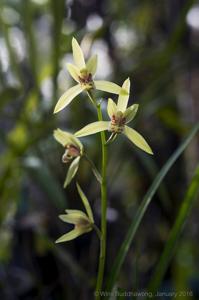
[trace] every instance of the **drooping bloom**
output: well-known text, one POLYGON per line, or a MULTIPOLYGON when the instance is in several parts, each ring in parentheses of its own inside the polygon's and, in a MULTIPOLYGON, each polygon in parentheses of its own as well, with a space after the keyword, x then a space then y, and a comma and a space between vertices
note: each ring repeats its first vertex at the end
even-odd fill
POLYGON ((65 150, 65 151, 62 157, 62 161, 63 163, 67 163, 71 162, 70 166, 69 167, 64 185, 65 188, 71 181, 77 172, 79 167, 80 160, 83 154, 84 149, 82 143, 73 134, 63 131, 59 129, 55 129, 57 130, 54 130, 54 137, 58 142, 64 146, 65 150))
POLYGON ((66 214, 62 215, 59 216, 60 219, 65 222, 70 224, 74 224, 74 229, 67 233, 63 235, 57 240, 56 239, 56 243, 59 243, 68 241, 72 240, 85 233, 90 232, 93 228, 94 220, 92 211, 89 202, 87 198, 80 187, 77 183, 77 187, 78 191, 83 203, 86 210, 86 213, 83 212, 79 210, 65 210, 66 214))
POLYGON ((138 147, 149 154, 153 154, 153 153, 150 147, 143 137, 135 130, 126 125, 127 124, 134 119, 138 109, 139 104, 134 104, 127 108, 129 97, 130 86, 130 82, 129 78, 123 83, 121 91, 119 95, 117 105, 115 103, 112 99, 108 98, 107 112, 110 118, 110 121, 98 121, 90 124, 81 129, 77 132, 75 134, 76 137, 81 137, 97 133, 103 131, 107 130, 114 135, 123 134, 133 143, 138 147))
POLYGON ((89 91, 93 89, 101 90, 107 92, 115 94, 119 94, 121 87, 114 83, 107 81, 95 80, 93 79, 96 72, 97 66, 97 55, 92 56, 85 64, 84 56, 82 50, 75 38, 72 38, 72 45, 73 57, 75 65, 68 63, 67 66, 68 71, 72 77, 78 84, 68 89, 60 98, 55 106, 54 113, 56 113, 60 111, 64 108, 78 95, 83 91, 89 91))

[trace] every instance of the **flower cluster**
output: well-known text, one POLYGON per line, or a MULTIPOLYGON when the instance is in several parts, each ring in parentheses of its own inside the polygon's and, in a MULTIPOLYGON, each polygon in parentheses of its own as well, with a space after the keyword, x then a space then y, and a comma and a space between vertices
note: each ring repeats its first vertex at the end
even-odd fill
MULTIPOLYGON (((82 92, 87 92, 88 95, 95 107, 98 105, 96 101, 92 96, 96 89, 118 95, 117 105, 111 98, 108 99, 107 112, 110 119, 109 121, 105 121, 101 120, 87 125, 75 133, 74 135, 60 129, 54 130, 54 137, 65 149, 62 159, 63 163, 70 163, 64 185, 65 188, 74 177, 78 170, 80 161, 82 157, 86 157, 83 145, 78 138, 104 131, 108 131, 111 135, 107 141, 107 144, 114 141, 118 135, 123 134, 135 145, 144 151, 152 155, 153 153, 150 147, 143 137, 134 129, 126 125, 135 118, 139 105, 135 103, 127 108, 130 92, 130 78, 126 79, 121 87, 114 83, 107 81, 103 81, 95 80, 94 78, 97 68, 97 55, 92 56, 85 64, 83 52, 76 39, 72 38, 72 45, 74 64, 67 64, 68 71, 77 84, 66 91, 60 98, 55 106, 54 113, 61 111, 64 108, 78 95, 82 92)), ((86 209, 87 213, 76 210, 66 210, 66 214, 59 216, 61 220, 68 223, 74 224, 75 228, 70 232, 64 235, 57 240, 57 242, 63 242, 71 240, 82 234, 90 231, 96 227, 94 224, 93 214, 88 200, 77 183, 77 189, 86 209)), ((94 174, 99 182, 101 181, 100 175, 92 162, 91 164, 94 174)))

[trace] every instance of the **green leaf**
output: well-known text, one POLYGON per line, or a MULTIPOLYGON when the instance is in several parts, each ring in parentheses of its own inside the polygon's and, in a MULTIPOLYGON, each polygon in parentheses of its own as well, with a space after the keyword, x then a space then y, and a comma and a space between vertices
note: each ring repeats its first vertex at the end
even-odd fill
POLYGON ((124 117, 126 118, 126 124, 133 120, 135 116, 136 115, 138 110, 139 104, 134 104, 128 108, 124 113, 124 117))
POLYGON ((79 82, 80 71, 79 70, 75 65, 68 63, 67 65, 67 69, 73 79, 77 82, 79 82))
POLYGON ((82 190, 79 184, 77 183, 76 183, 78 191, 79 194, 81 198, 87 213, 89 218, 92 223, 94 223, 94 220, 92 210, 88 200, 86 196, 82 190))
POLYGON ((84 57, 82 50, 77 41, 73 36, 72 42, 72 46, 73 54, 74 61, 77 67, 81 70, 86 68, 84 57))
POLYGON ((63 221, 67 223, 74 224, 79 224, 83 221, 84 222, 89 222, 88 218, 85 213, 84 213, 80 211, 75 211, 77 212, 68 212, 68 214, 60 215, 59 214, 59 218, 63 221))
POLYGON ((108 100, 107 111, 110 118, 111 119, 113 115, 115 115, 117 111, 117 107, 114 101, 110 98, 108 100))
POLYGON ((106 290, 111 292, 118 277, 122 266, 125 259, 134 237, 140 224, 147 209, 153 197, 160 185, 166 175, 175 162, 183 152, 189 144, 193 137, 195 136, 199 129, 199 122, 191 131, 188 136, 168 160, 162 168, 156 177, 151 186, 145 195, 143 200, 139 208, 135 217, 130 225, 129 229, 116 257, 115 261, 113 262, 113 266, 111 272, 110 272, 106 290))
POLYGON ((54 113, 56 113, 60 111, 68 105, 69 105, 72 100, 79 94, 84 90, 82 88, 79 83, 78 85, 76 85, 67 90, 60 98, 57 103, 54 110, 54 113))
POLYGON ((84 228, 76 228, 67 233, 63 235, 58 239, 55 242, 55 243, 59 243, 69 241, 74 239, 87 232, 84 228))
POLYGON ((103 131, 108 130, 109 126, 109 123, 111 122, 105 121, 96 121, 98 122, 94 122, 90 124, 89 124, 81 129, 77 132, 75 134, 76 137, 81 137, 97 133, 103 131))
POLYGON ((153 153, 150 147, 143 137, 136 131, 133 129, 127 126, 125 126, 124 133, 130 141, 136 145, 138 147, 144 151, 150 154, 154 154, 153 153))
POLYGON ((68 144, 76 145, 78 147, 82 150, 83 150, 83 146, 82 144, 74 135, 62 130, 58 128, 59 129, 54 130, 54 134, 53 132, 54 137, 56 140, 57 141, 65 147, 68 144))
POLYGON ((124 112, 126 109, 128 104, 130 88, 130 80, 128 77, 124 82, 122 86, 122 88, 119 94, 117 106, 117 109, 122 112, 124 112))
POLYGON ((86 65, 86 67, 87 71, 93 75, 95 75, 96 72, 98 59, 97 55, 93 55, 88 61, 86 65))
POLYGON ((196 169, 195 174, 193 177, 191 182, 188 188, 185 196, 182 202, 182 204, 178 214, 174 225, 171 231, 167 242, 164 248, 163 252, 157 265, 151 280, 149 284, 148 288, 151 292, 155 292, 158 289, 168 267, 170 261, 174 252, 176 244, 184 227, 185 223, 187 220, 190 214, 191 209, 193 205, 193 204, 198 197, 199 193, 199 165, 196 169))
POLYGON ((107 92, 115 94, 119 94, 121 90, 121 87, 118 85, 114 83, 107 81, 103 81, 95 80, 94 83, 97 90, 101 90, 107 92))
POLYGON ((80 157, 76 157, 72 162, 70 166, 69 167, 66 178, 64 184, 64 188, 66 188, 70 183, 73 178, 76 174, 79 166, 80 157))

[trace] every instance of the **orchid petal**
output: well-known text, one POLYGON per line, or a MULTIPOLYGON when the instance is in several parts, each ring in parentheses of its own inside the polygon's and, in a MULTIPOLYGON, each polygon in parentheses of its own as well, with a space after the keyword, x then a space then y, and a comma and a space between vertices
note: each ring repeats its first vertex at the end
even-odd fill
POLYGON ((73 213, 81 215, 84 219, 85 215, 87 218, 87 215, 83 212, 79 210, 73 209, 67 209, 64 211, 68 214, 75 214, 73 213))
POLYGON ((148 144, 145 140, 138 132, 131 128, 127 126, 125 126, 124 132, 123 132, 131 142, 135 144, 137 147, 150 154, 153 154, 152 150, 148 144))
POLYGON ((53 132, 54 137, 57 141, 58 142, 64 146, 64 148, 67 144, 71 144, 76 146, 80 148, 80 150, 83 150, 83 146, 81 142, 72 134, 65 131, 62 131, 62 130, 58 128, 59 129, 54 130, 54 134, 53 132))
POLYGON ((124 111, 124 116, 126 120, 126 124, 130 122, 135 116, 138 110, 139 104, 133 104, 133 105, 126 109, 125 113, 124 111))
POLYGON ((81 137, 94 134, 102 131, 108 130, 109 126, 109 123, 111 122, 105 121, 99 121, 92 123, 84 127, 74 134, 76 135, 74 136, 81 137))
POLYGON ((108 100, 107 111, 110 118, 112 118, 112 116, 116 114, 117 110, 117 106, 114 101, 110 98, 108 100))
POLYGON ((107 92, 115 94, 119 94, 121 90, 121 87, 118 85, 114 83, 107 81, 103 81, 95 80, 94 83, 97 90, 101 90, 107 92))
POLYGON ((76 174, 79 166, 80 156, 79 156, 75 158, 70 165, 68 170, 66 178, 64 184, 64 188, 66 188, 70 183, 73 178, 76 174))
POLYGON ((57 103, 54 110, 54 113, 56 113, 60 111, 68 105, 69 105, 72 100, 79 94, 83 91, 82 87, 78 84, 79 85, 76 85, 67 90, 60 98, 57 103))
POLYGON ((67 69, 70 74, 75 81, 78 82, 79 82, 80 71, 79 70, 75 65, 68 63, 67 65, 67 69))
POLYGON ((74 61, 77 67, 81 70, 81 69, 85 69, 86 67, 83 53, 81 47, 80 48, 79 44, 75 38, 73 38, 72 41, 72 45, 73 55, 74 61))
POLYGON ((90 73, 93 75, 95 75, 97 67, 97 62, 98 60, 97 55, 93 55, 88 61, 86 65, 86 68, 89 74, 90 73))
POLYGON ((119 94, 118 100, 117 107, 119 111, 124 112, 126 110, 128 102, 130 89, 130 80, 128 77, 124 82, 122 86, 121 90, 119 94))
POLYGON ((77 211, 79 212, 66 214, 62 215, 59 215, 59 217, 62 221, 67 223, 76 225, 77 224, 81 224, 81 222, 88 222, 89 224, 89 220, 85 213, 84 213, 80 211, 81 212, 77 211), (85 215, 82 215, 83 214, 85 215))
POLYGON ((69 241, 74 239, 87 232, 91 230, 92 229, 86 230, 84 229, 86 228, 76 228, 67 233, 63 235, 58 239, 54 242, 57 243, 59 243, 69 241))
POLYGON ((87 213, 89 218, 92 223, 94 223, 94 220, 92 210, 89 202, 86 196, 82 190, 78 183, 76 184, 77 186, 78 192, 81 198, 87 213))

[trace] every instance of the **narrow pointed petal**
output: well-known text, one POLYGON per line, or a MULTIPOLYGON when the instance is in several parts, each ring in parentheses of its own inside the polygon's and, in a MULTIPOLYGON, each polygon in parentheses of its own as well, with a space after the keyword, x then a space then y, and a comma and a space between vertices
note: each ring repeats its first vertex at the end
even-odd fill
POLYGON ((87 71, 93 75, 95 75, 97 67, 97 62, 98 60, 97 55, 93 55, 88 61, 86 65, 86 69, 89 70, 87 71))
POLYGON ((74 134, 76 135, 74 136, 81 137, 94 134, 102 131, 108 130, 109 126, 109 123, 111 122, 105 121, 99 121, 92 123, 84 127, 74 134))
POLYGON ((64 188, 66 188, 70 183, 73 178, 76 174, 79 166, 80 157, 79 156, 75 158, 72 162, 68 170, 65 182, 64 183, 64 188))
POLYGON ((85 233, 85 230, 81 228, 76 228, 72 230, 66 234, 62 235, 60 238, 55 241, 55 243, 59 243, 69 241, 74 239, 85 233))
POLYGON ((121 90, 121 87, 118 85, 114 83, 107 81, 103 81, 95 80, 94 83, 97 90, 101 90, 107 92, 115 94, 119 94, 121 90))
POLYGON ((126 118, 126 124, 133 120, 135 116, 137 113, 139 106, 139 104, 134 104, 128 108, 124 113, 124 117, 126 118))
POLYGON ((79 210, 73 209, 67 209, 64 211, 68 214, 78 214, 82 216, 82 218, 86 218, 85 217, 88 219, 85 213, 79 210))
POLYGON ((56 113, 60 111, 68 105, 69 105, 72 100, 79 94, 83 91, 82 87, 78 84, 69 89, 61 96, 56 105, 54 111, 54 113, 56 113))
POLYGON ((73 55, 74 61, 77 67, 81 70, 81 69, 85 69, 86 67, 84 57, 82 50, 77 41, 74 37, 72 40, 72 45, 73 55))
POLYGON ((78 82, 79 82, 80 71, 79 70, 75 65, 68 63, 67 65, 67 69, 70 74, 75 81, 78 82))
POLYGON ((59 129, 54 130, 54 134, 53 132, 54 137, 57 141, 58 142, 64 146, 64 148, 67 144, 71 144, 76 146, 80 148, 80 150, 83 150, 83 146, 79 139, 77 139, 74 135, 62 130, 58 128, 59 129))
POLYGON ((124 82, 122 86, 121 92, 119 94, 117 106, 118 110, 124 112, 126 109, 128 104, 130 88, 130 80, 128 77, 124 82))
POLYGON ((54 130, 53 135, 57 142, 58 142, 64 146, 65 147, 66 145, 71 143, 72 141, 71 137, 72 135, 70 133, 63 131, 62 130, 58 128, 59 129, 54 130))
POLYGON ((114 101, 110 98, 108 100, 107 111, 110 118, 112 118, 112 116, 116 114, 117 110, 117 107, 114 101))
POLYGON ((78 183, 76 184, 77 186, 78 192, 81 198, 87 213, 89 218, 92 223, 94 223, 94 220, 92 210, 89 202, 86 196, 82 190, 78 183))
POLYGON ((145 140, 138 132, 131 128, 127 126, 125 126, 124 133, 131 142, 134 143, 137 147, 150 154, 153 154, 152 150, 148 144, 145 140))
POLYGON ((81 222, 88 222, 89 224, 89 220, 85 213, 83 217, 82 214, 78 212, 75 213, 71 213, 62 215, 59 215, 59 218, 64 222, 76 225, 77 224, 81 224, 81 222))

